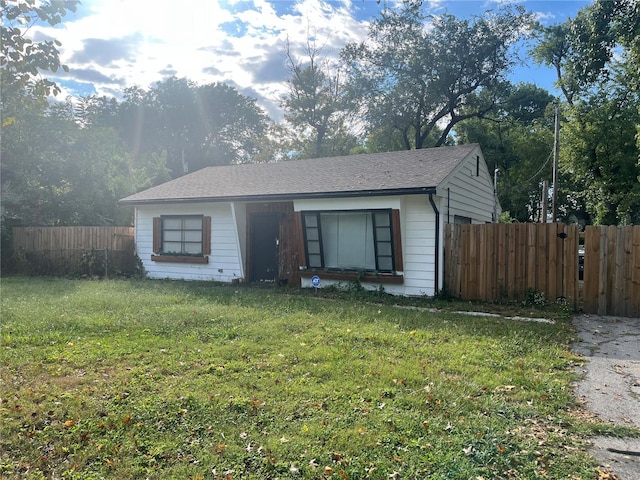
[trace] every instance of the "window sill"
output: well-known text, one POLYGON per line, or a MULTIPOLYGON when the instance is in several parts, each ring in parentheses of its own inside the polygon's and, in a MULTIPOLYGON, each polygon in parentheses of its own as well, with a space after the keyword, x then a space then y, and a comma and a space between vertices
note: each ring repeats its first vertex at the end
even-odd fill
POLYGON ((301 272, 301 278, 310 278, 313 276, 317 275, 322 279, 344 281, 357 281, 373 283, 402 284, 404 282, 404 278, 402 274, 381 273, 377 274, 373 273, 345 272, 323 271, 306 270, 301 272))
POLYGON ((181 263, 204 264, 209 264, 209 257, 207 256, 198 257, 194 256, 186 256, 164 255, 155 255, 151 254, 151 261, 157 262, 174 263, 181 263))

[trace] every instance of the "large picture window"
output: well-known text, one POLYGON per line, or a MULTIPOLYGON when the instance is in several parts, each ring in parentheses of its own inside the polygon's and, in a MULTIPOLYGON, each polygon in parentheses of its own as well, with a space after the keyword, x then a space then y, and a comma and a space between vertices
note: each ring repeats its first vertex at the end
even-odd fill
POLYGON ((395 271, 393 219, 391 210, 368 210, 364 211, 336 211, 302 212, 307 264, 308 268, 320 268, 342 270, 357 270, 387 272, 395 271))

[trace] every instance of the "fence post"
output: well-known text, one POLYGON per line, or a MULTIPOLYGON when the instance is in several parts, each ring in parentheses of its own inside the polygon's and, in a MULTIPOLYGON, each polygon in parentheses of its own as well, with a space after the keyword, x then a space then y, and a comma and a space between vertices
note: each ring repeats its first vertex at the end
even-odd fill
POLYGON ((108 248, 104 248, 104 262, 105 274, 105 278, 108 278, 108 248))

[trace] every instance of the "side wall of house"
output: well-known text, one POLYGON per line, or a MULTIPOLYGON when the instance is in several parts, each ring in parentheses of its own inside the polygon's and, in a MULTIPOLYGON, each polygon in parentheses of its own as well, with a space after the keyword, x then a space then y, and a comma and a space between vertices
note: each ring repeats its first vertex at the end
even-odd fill
POLYGON ((424 295, 431 296, 435 294, 436 259, 436 215, 429 201, 428 195, 408 196, 404 203, 404 212, 402 216, 404 221, 403 237, 404 251, 403 249, 405 268, 404 294, 410 296, 420 296, 424 295))
POLYGON ((208 203, 201 204, 165 205, 137 207, 136 216, 136 250, 149 278, 163 278, 231 282, 243 276, 240 248, 232 209, 230 203, 208 203), (208 260, 208 264, 176 263, 156 262, 151 260, 153 249, 153 218, 163 215, 190 215, 189 214, 211 216, 211 253, 208 260))
MULTIPOLYGON (((486 163, 480 150, 478 149, 470 155, 464 161, 437 189, 438 194, 443 200, 441 213, 444 223, 455 223, 455 216, 470 218, 472 223, 485 223, 493 221, 494 206, 493 177, 489 174, 486 163)), ((497 213, 500 213, 499 205, 497 205, 497 213)))

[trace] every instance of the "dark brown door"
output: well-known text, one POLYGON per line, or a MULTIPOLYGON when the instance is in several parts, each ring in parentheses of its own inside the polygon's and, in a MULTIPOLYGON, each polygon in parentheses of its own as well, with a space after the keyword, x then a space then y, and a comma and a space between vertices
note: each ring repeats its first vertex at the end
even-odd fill
POLYGON ((280 222, 281 214, 277 213, 257 213, 251 216, 250 250, 251 252, 250 264, 251 281, 260 282, 276 282, 278 279, 278 263, 280 222))

